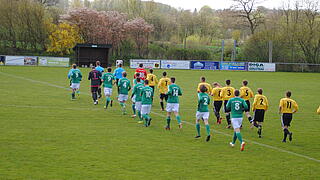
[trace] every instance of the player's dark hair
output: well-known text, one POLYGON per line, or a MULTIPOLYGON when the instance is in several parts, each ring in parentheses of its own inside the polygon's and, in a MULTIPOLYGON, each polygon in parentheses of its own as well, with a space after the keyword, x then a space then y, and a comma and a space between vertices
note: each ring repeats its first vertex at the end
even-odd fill
POLYGON ((263 89, 262 88, 258 88, 257 92, 262 95, 263 91, 263 89))
POLYGON ((137 72, 135 75, 137 77, 135 78, 140 77, 140 73, 137 72))
POLYGON ((72 65, 73 69, 76 69, 77 65, 75 64, 72 65))
POLYGON ((125 72, 122 73, 123 77, 127 77, 127 73, 125 72))
POLYGON ((107 70, 107 72, 111 72, 112 71, 111 67, 108 67, 107 70))
POLYGON ((236 95, 234 96, 239 96, 240 95, 240 91, 236 89, 234 93, 236 95))
POLYGON ((175 79, 176 81, 175 77, 172 77, 170 78, 172 83, 175 83, 175 79))
POLYGON ((201 85, 200 87, 200 91, 203 93, 207 91, 207 87, 205 85, 201 85))
POLYGON ((202 83, 203 81, 204 83, 206 79, 203 75, 201 78, 202 83))
POLYGON ((122 64, 119 64, 119 67, 122 67, 122 64))
POLYGON ((142 68, 143 66, 142 62, 140 65, 139 63, 139 67, 142 68))
POLYGON ((100 66, 100 61, 96 61, 96 66, 100 66))
POLYGON ((231 80, 226 80, 226 85, 230 85, 231 84, 231 80))
POLYGON ((148 85, 149 83, 148 79, 147 81, 146 79, 144 82, 145 85, 148 85))
POLYGON ((291 97, 291 91, 287 91, 286 94, 287 97, 291 97))
POLYGON ((139 78, 136 79, 137 82, 141 82, 141 79, 139 78))
POLYGON ((248 82, 247 80, 243 80, 243 85, 246 86, 247 86, 248 82))
POLYGON ((163 76, 166 76, 167 74, 167 72, 163 72, 163 76))
POLYGON ((150 69, 149 72, 152 73, 153 73, 153 69, 150 69))

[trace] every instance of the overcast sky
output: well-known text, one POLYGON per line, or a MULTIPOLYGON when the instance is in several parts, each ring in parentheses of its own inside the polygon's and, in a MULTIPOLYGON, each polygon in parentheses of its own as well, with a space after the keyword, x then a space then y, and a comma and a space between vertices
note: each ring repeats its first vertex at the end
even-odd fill
MULTIPOLYGON (((211 7, 213 9, 224 9, 228 8, 233 4, 232 0, 155 0, 153 1, 158 2, 172 6, 176 8, 181 8, 187 10, 187 9, 192 10, 194 10, 196 7, 198 10, 205 5, 207 5, 211 7)), ((260 5, 264 6, 268 8, 277 8, 275 9, 282 7, 284 1, 290 1, 288 0, 264 0, 260 5)), ((290 0, 292 1, 294 0, 290 0)))

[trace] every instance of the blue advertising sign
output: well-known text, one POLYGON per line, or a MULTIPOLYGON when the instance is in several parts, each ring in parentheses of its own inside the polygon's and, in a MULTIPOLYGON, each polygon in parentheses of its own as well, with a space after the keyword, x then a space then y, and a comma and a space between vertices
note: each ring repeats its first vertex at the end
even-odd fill
POLYGON ((213 70, 219 70, 219 62, 207 61, 191 61, 190 66, 191 69, 198 69, 213 70))
POLYGON ((247 63, 245 62, 222 62, 220 65, 220 70, 244 70, 242 71, 247 70, 247 63))

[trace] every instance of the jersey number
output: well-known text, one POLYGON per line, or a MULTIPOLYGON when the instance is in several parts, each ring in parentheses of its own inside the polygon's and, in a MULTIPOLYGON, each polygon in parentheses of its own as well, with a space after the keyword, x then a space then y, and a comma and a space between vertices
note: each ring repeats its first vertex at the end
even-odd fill
POLYGON ((208 98, 204 98, 203 101, 204 99, 204 103, 202 104, 207 105, 208 105, 208 98))
POLYGON ((165 86, 169 85, 168 84, 168 81, 165 81, 165 86))
POLYGON ((221 90, 219 90, 218 95, 218 97, 221 97, 221 90))
POLYGON ((123 82, 123 87, 126 88, 127 86, 127 82, 123 82))
POLYGON ((226 95, 231 96, 231 90, 227 90, 228 92, 228 94, 226 95))
POLYGON ((112 81, 111 80, 111 76, 108 76, 108 82, 112 81))
POLYGON ((239 110, 240 108, 240 104, 239 103, 235 103, 235 110, 239 110))
POLYGON ((173 89, 173 96, 178 96, 178 89, 173 89))
POLYGON ((153 82, 153 77, 151 77, 151 81, 153 82))
POLYGON ((263 101, 264 101, 261 97, 260 101, 260 105, 263 105, 263 101))
POLYGON ((151 91, 146 91, 146 97, 149 98, 151 97, 151 91))
POLYGON ((291 102, 288 101, 287 104, 287 108, 290 109, 291 109, 291 102))
POLYGON ((246 90, 246 96, 250 95, 248 94, 248 90, 246 90))

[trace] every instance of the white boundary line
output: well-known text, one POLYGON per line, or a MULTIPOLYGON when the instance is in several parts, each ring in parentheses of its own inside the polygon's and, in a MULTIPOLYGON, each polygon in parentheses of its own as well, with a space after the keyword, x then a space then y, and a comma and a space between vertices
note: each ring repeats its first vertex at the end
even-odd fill
MULTIPOLYGON (((250 142, 253 144, 259 145, 267 148, 272 149, 277 151, 286 153, 310 160, 320 163, 320 160, 304 155, 290 151, 286 150, 280 148, 265 144, 257 142, 252 140, 244 139, 245 141, 250 142)), ((62 89, 70 90, 70 88, 68 88, 61 86, 57 85, 42 81, 32 79, 20 76, 18 76, 6 73, 0 72, 0 74, 19 79, 21 79, 36 83, 42 84, 62 89)), ((231 137, 231 135, 217 130, 211 129, 212 131, 226 136, 231 137)), ((162 114, 156 113, 157 112, 152 112, 152 113, 162 117, 166 117, 162 114)), ((185 123, 190 125, 195 126, 195 124, 186 121, 182 121, 185 123)), ((81 93, 83 94, 90 95, 89 93, 81 93)))

